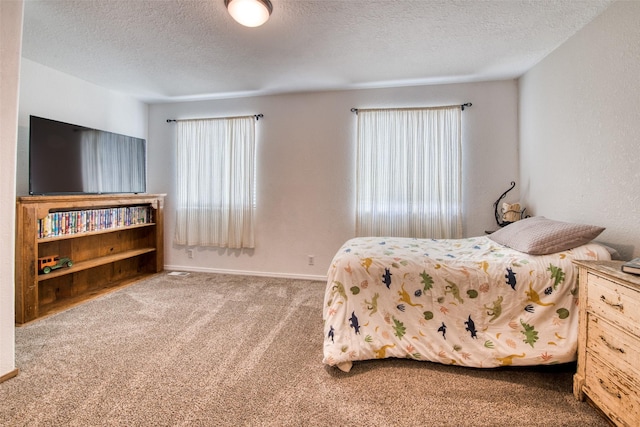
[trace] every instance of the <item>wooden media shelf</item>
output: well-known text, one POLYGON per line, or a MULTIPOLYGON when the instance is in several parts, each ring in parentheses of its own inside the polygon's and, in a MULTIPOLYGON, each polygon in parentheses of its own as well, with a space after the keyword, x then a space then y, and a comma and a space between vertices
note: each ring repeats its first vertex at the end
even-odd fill
POLYGON ((163 239, 163 213, 164 195, 152 194, 115 194, 107 195, 25 196, 17 198, 16 249, 16 324, 22 324, 67 308, 129 284, 162 271, 164 263, 163 239), (70 258, 72 265, 54 269, 46 274, 38 270, 38 258, 55 256, 70 258))

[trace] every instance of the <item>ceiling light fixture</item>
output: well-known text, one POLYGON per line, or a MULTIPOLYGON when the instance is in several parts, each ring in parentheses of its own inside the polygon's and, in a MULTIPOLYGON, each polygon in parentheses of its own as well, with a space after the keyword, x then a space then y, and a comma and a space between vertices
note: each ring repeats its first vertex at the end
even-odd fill
POLYGON ((225 5, 227 8, 230 15, 240 24, 249 27, 257 27, 263 24, 268 20, 273 9, 273 7, 270 0, 224 0, 225 5))

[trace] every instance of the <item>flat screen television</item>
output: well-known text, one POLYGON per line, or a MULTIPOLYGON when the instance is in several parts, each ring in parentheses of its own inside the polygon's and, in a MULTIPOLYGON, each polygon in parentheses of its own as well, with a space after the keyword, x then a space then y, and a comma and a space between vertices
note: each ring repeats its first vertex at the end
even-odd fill
POLYGON ((30 116, 29 147, 29 193, 33 195, 127 193, 146 193, 146 140, 34 116, 30 116))

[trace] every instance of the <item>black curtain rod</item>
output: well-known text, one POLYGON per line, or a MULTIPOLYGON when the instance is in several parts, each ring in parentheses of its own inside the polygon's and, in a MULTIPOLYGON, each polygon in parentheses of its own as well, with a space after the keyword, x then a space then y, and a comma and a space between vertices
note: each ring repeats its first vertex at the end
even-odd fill
MULTIPOLYGON (((465 107, 471 107, 472 105, 473 104, 469 102, 460 105, 462 111, 464 111, 465 107)), ((350 111, 355 113, 358 114, 358 109, 356 108, 351 108, 351 110, 350 111)), ((423 107, 415 107, 417 108, 405 108, 406 109, 422 109, 423 107)), ((438 107, 425 107, 423 108, 440 108, 438 107)), ((399 108, 399 109, 403 109, 403 108, 399 108)))
MULTIPOLYGON (((167 119, 166 122, 168 123, 182 121, 198 120, 217 119, 231 119, 235 118, 250 117, 248 116, 237 116, 233 117, 227 117, 215 118, 195 119, 167 119)), ((265 116, 262 114, 255 114, 257 115, 253 115, 253 116, 256 120, 256 121, 265 116)))

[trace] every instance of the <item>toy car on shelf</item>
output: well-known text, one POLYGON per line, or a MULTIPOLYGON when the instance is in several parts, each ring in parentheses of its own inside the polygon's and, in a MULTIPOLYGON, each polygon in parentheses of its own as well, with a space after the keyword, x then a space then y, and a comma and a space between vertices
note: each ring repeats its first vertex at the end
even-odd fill
POLYGON ((70 258, 66 257, 60 258, 57 254, 52 256, 38 258, 38 270, 45 274, 47 274, 54 270, 67 266, 68 267, 72 267, 73 263, 70 258))

